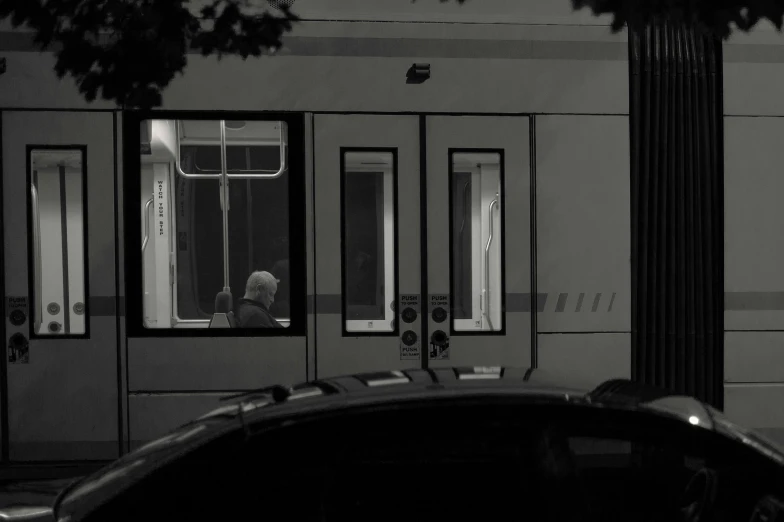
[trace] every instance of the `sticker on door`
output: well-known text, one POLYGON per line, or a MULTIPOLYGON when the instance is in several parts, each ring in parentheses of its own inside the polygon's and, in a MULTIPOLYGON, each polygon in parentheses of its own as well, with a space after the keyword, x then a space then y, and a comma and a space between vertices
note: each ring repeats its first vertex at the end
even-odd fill
POLYGON ((430 342, 430 351, 429 355, 431 360, 449 360, 449 337, 444 330, 437 330, 431 335, 430 342))
POLYGON ((8 343, 8 362, 11 364, 29 364, 29 343, 26 337, 21 333, 17 332, 10 337, 8 343))
POLYGON ((400 340, 400 360, 419 360, 421 357, 421 345, 416 326, 418 322, 420 311, 419 295, 413 294, 405 294, 400 297, 401 304, 400 308, 401 312, 402 323, 404 327, 400 340))

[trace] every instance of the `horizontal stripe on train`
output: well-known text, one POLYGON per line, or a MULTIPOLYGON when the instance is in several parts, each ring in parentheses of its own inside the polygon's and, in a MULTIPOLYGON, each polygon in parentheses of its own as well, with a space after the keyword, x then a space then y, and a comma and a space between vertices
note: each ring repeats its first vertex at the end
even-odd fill
MULTIPOLYGON (((615 306, 618 294, 614 292, 590 293, 571 292, 573 293, 539 293, 537 300, 537 311, 544 313, 611 313, 618 310, 615 306)), ((725 311, 771 311, 784 310, 784 292, 725 292, 725 311)), ((88 312, 90 316, 115 316, 119 309, 119 316, 125 316, 125 304, 123 296, 118 301, 115 296, 93 296, 89 298, 88 312)), ((319 314, 342 314, 341 294, 320 294, 315 297, 319 314)), ((506 297, 506 312, 531 312, 531 293, 508 293, 506 297)), ((314 314, 314 296, 310 295, 307 298, 307 314, 314 314)), ((6 301, 6 317, 10 312, 11 307, 7 296, 6 301)))
MULTIPOLYGON (((275 55, 280 56, 343 57, 455 58, 477 59, 482 58, 511 59, 627 61, 627 42, 528 40, 457 39, 443 38, 387 38, 283 36, 283 46, 275 55)), ((23 32, 0 31, 0 51, 11 52, 39 52, 31 33, 23 32)), ((58 46, 52 46, 51 50, 56 50, 58 46)), ((190 52, 198 55, 199 50, 190 52)))

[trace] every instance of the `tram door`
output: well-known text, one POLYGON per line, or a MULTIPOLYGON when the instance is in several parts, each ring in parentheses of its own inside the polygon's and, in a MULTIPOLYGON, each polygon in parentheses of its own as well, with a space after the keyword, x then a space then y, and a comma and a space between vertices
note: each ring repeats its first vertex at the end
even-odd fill
POLYGON ((418 116, 390 115, 316 115, 314 121, 315 145, 316 326, 317 376, 423 366, 505 366, 528 367, 531 361, 531 268, 529 119, 525 117, 426 116, 423 137, 418 116), (420 216, 420 176, 426 175, 426 222, 420 216), (426 173, 420 172, 420 143, 425 143, 426 173), (426 252, 421 252, 420 234, 426 234, 426 252), (420 295, 425 281, 428 295, 420 295))
POLYGON ((114 195, 115 189, 114 124, 112 113, 88 113, 7 111, 2 113, 2 165, 6 309, 5 338, 7 370, 7 408, 10 461, 104 460, 118 457, 117 310, 116 304, 114 195))
POLYGON ((531 266, 529 121, 527 117, 488 117, 435 116, 426 118, 427 178, 428 334, 427 345, 429 366, 501 366, 528 367, 531 361, 531 266))
POLYGON ((350 373, 402 368, 419 368, 422 363, 420 331, 421 318, 417 311, 420 298, 420 275, 419 120, 417 116, 347 115, 314 115, 315 153, 314 187, 315 199, 316 276, 315 289, 317 376, 321 378, 350 373))

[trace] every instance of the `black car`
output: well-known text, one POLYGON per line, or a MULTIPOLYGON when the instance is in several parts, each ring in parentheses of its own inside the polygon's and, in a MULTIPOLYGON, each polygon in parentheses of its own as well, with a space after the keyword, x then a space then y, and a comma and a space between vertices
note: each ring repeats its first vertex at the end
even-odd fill
POLYGON ((226 405, 127 455, 98 472, 69 485, 47 509, 0 512, 0 519, 76 521, 341 521, 459 520, 582 521, 780 521, 784 496, 784 454, 775 445, 727 420, 721 413, 697 401, 621 380, 609 381, 591 391, 568 388, 539 371, 495 368, 457 368, 387 372, 327 379, 291 387, 272 387, 232 398, 226 405))

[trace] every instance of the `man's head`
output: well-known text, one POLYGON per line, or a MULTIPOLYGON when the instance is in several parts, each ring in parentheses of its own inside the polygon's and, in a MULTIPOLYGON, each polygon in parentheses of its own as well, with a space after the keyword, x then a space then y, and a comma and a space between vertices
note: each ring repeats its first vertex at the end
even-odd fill
POLYGON ((277 280, 273 275, 265 271, 256 271, 251 274, 247 280, 245 298, 257 301, 269 308, 274 301, 274 297, 277 290, 277 280))

